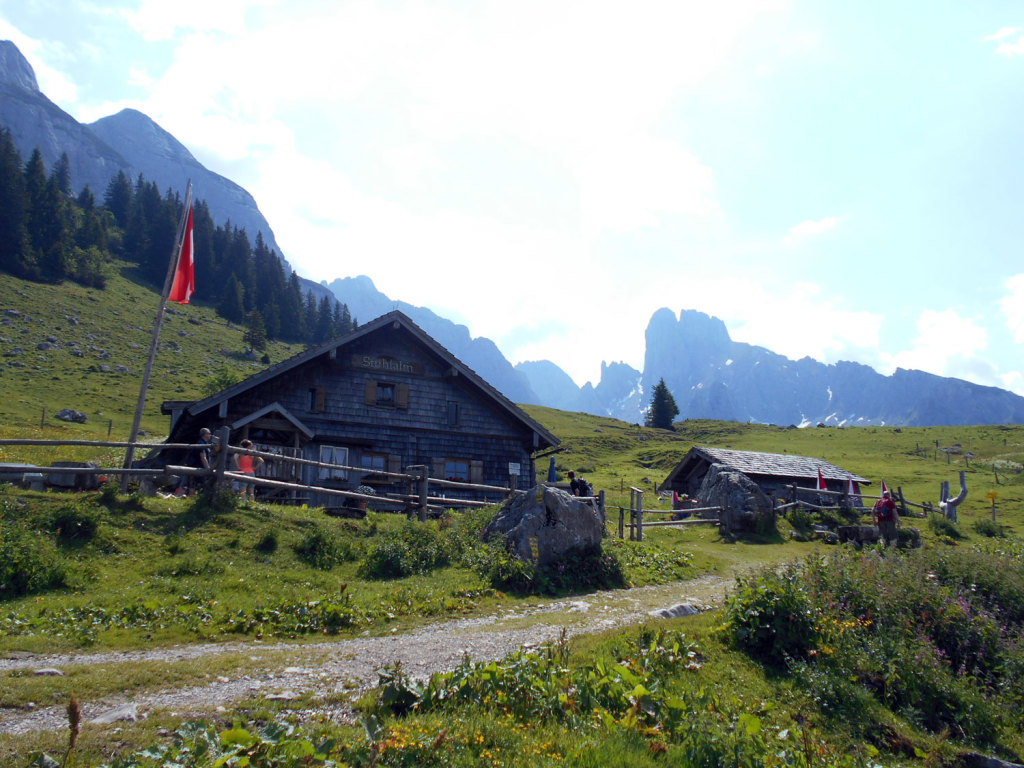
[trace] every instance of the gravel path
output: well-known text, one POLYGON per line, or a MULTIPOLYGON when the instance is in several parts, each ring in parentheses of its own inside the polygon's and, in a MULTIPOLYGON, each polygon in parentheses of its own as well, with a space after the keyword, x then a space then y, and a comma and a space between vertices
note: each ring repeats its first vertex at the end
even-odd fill
MULTIPOLYGON (((466 653, 476 660, 500 659, 521 646, 554 641, 565 628, 570 636, 597 632, 642 621, 655 611, 683 603, 705 608, 719 604, 731 579, 710 575, 689 581, 636 589, 607 591, 549 603, 528 610, 511 610, 482 617, 451 620, 407 632, 302 645, 254 643, 201 644, 154 650, 88 654, 22 655, 0 660, 0 672, 19 670, 65 670, 76 665, 162 661, 173 662, 222 654, 246 655, 256 662, 273 652, 287 651, 287 664, 253 675, 221 677, 198 686, 134 694, 130 698, 108 697, 102 700, 80 702, 85 720, 100 723, 141 719, 158 709, 192 717, 214 713, 240 700, 263 696, 286 701, 310 694, 315 700, 337 692, 356 695, 376 685, 378 668, 400 661, 411 676, 419 678, 455 667, 466 653)), ((0 733, 12 734, 67 727, 64 706, 27 710, 0 710, 0 733)), ((353 711, 342 705, 323 705, 301 712, 309 717, 325 715, 337 720, 353 720, 353 711)))

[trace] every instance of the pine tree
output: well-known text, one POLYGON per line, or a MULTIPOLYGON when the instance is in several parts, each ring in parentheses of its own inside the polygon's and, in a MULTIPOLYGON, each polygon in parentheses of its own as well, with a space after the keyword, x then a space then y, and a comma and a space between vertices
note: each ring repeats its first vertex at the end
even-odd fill
POLYGON ((204 200, 194 202, 193 213, 194 266, 197 282, 195 296, 196 301, 212 302, 220 296, 223 283, 217 280, 217 267, 214 248, 215 228, 208 206, 204 200))
POLYGON ((333 308, 330 300, 327 296, 323 296, 319 304, 314 332, 314 343, 319 344, 323 343, 334 337, 333 308))
POLYGON ((293 270, 289 277, 280 308, 281 329, 280 338, 292 341, 300 341, 305 338, 303 328, 303 302, 301 286, 297 275, 293 270))
POLYGON ((645 424, 650 427, 673 430, 672 421, 679 413, 679 409, 663 378, 653 389, 651 402, 648 409, 645 424))
POLYGON ((217 307, 217 313, 231 322, 241 322, 245 315, 244 309, 243 290, 241 284, 232 271, 223 289, 221 299, 217 307))
POLYGON ((127 225, 133 201, 134 195, 131 183, 123 169, 110 181, 104 195, 104 207, 112 213, 118 226, 125 230, 127 225))
POLYGON ((27 219, 27 194, 24 177, 22 173, 22 160, 8 130, 0 128, 0 270, 23 277, 31 271, 29 259, 26 225, 27 219))
POLYGON ((243 336, 243 342, 249 346, 250 350, 264 351, 267 346, 267 334, 265 324, 261 313, 257 310, 252 310, 246 317, 247 326, 243 336))
POLYGON ((61 194, 66 197, 71 195, 71 181, 70 162, 67 153, 63 152, 52 169, 51 176, 55 181, 61 194))

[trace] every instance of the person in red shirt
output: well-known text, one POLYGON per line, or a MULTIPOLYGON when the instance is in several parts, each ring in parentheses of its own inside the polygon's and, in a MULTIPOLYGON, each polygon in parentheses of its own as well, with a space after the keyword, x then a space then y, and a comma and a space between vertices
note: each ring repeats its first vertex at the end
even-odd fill
POLYGON ((895 503, 891 497, 890 493, 887 489, 873 507, 873 512, 876 525, 879 530, 879 538, 887 546, 894 545, 899 541, 897 532, 899 519, 895 503))
MULTIPOLYGON (((265 461, 260 457, 249 454, 235 453, 234 458, 237 470, 242 473, 251 477, 255 477, 256 468, 262 465, 265 461)), ((240 495, 243 500, 249 499, 255 503, 255 484, 250 482, 240 481, 237 485, 240 491, 240 495)), ((248 439, 244 439, 240 444, 241 448, 252 451, 254 447, 252 441, 248 439)))

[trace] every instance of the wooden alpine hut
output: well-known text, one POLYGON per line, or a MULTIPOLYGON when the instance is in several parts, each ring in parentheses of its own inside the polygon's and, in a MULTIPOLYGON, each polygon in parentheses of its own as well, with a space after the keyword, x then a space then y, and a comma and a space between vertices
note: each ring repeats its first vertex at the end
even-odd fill
POLYGON ((847 492, 851 478, 855 484, 855 492, 862 485, 869 485, 870 481, 821 459, 788 454, 778 454, 697 446, 693 446, 658 487, 659 491, 672 491, 692 497, 696 497, 705 477, 712 465, 719 464, 745 475, 771 497, 785 496, 793 486, 811 491, 818 490, 819 474, 824 480, 826 490, 841 493, 847 492))
MULTIPOLYGON (((474 372, 398 310, 366 323, 349 334, 312 348, 203 399, 192 402, 166 401, 162 410, 172 418, 168 443, 195 443, 200 429, 229 426, 232 446, 248 437, 257 450, 359 468, 353 472, 270 460, 259 473, 278 480, 350 490, 362 485, 381 491, 402 493, 406 488, 379 473, 404 471, 408 466, 426 466, 430 477, 496 486, 530 488, 536 483, 535 454, 560 444, 557 438, 474 372)), ((329 504, 329 498, 313 496, 309 504, 329 504)), ((167 456, 163 462, 171 465, 183 457, 167 456)), ((460 491, 452 489, 450 496, 460 498, 460 491)))

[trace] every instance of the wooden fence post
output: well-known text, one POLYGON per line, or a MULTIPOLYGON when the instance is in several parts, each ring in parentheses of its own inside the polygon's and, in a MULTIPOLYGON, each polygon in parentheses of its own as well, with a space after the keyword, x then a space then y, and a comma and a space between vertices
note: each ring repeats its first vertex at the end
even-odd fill
POLYGON ((427 517, 428 495, 429 477, 426 465, 422 465, 419 480, 419 522, 425 522, 427 517))
POLYGON ((619 506, 619 526, 618 531, 620 540, 624 538, 624 523, 625 511, 623 507, 619 506))
POLYGON ((598 493, 598 511, 603 528, 606 523, 605 496, 605 491, 601 489, 598 493))
POLYGON ((639 491, 637 495, 637 522, 636 526, 637 532, 637 540, 638 542, 643 540, 643 505, 642 501, 643 497, 643 492, 639 491))
MULTIPOLYGON (((416 478, 410 477, 406 482, 406 491, 409 498, 418 495, 416 488, 416 478)), ((414 514, 415 509, 415 505, 410 498, 406 503, 406 516, 411 520, 414 514)), ((419 467, 414 465, 405 467, 406 474, 413 475, 418 475, 419 467)))
POLYGON ((907 513, 907 508, 905 498, 901 486, 897 486, 896 492, 899 499, 900 505, 900 516, 905 517, 907 513))
POLYGON ((227 480, 224 475, 228 468, 228 463, 230 432, 230 428, 226 425, 217 429, 214 441, 215 447, 219 445, 219 450, 216 454, 216 463, 215 476, 213 486, 214 491, 219 491, 227 489, 227 480))

